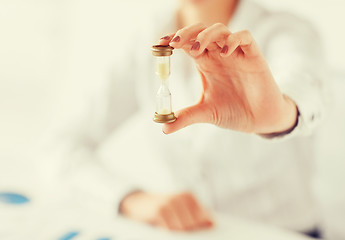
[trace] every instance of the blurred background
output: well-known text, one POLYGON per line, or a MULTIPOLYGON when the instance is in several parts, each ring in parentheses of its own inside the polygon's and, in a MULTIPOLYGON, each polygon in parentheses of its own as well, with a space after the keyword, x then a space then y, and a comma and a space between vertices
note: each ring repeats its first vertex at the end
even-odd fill
MULTIPOLYGON (((13 174, 20 169, 28 169, 32 163, 30 157, 31 151, 54 121, 55 117, 65 108, 71 96, 68 89, 72 86, 84 85, 96 78, 101 78, 104 70, 117 59, 116 49, 123 44, 129 31, 135 31, 134 19, 142 17, 164 1, 151 0, 141 1, 129 0, 125 1, 113 0, 0 0, 0 169, 7 169, 6 174, 2 174, 0 181, 4 184, 8 175, 13 174)), ((315 180, 315 187, 326 228, 326 235, 333 239, 345 239, 345 231, 343 225, 345 221, 345 192, 343 188, 345 181, 345 110, 345 34, 343 29, 345 4, 344 0, 274 0, 256 0, 270 9, 290 11, 311 21, 321 35, 330 71, 328 77, 332 90, 332 106, 326 119, 318 132, 317 165, 317 174, 315 180)))

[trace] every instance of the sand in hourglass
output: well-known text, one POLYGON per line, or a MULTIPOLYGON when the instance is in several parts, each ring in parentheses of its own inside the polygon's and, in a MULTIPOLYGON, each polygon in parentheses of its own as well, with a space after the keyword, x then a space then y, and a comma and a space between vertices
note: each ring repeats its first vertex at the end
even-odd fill
POLYGON ((168 78, 170 73, 169 68, 169 63, 158 63, 157 66, 157 73, 159 77, 162 81, 164 81, 168 78))

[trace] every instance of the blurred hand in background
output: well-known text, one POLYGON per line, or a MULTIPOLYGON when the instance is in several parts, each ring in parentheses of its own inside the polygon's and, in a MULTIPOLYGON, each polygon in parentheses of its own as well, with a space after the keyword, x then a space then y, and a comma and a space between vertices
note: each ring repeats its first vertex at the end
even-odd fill
POLYGON ((160 194, 156 194, 141 192, 135 192, 126 197, 121 203, 120 210, 124 215, 132 219, 172 230, 183 231, 190 231, 205 228, 209 228, 213 226, 213 222, 210 216, 204 208, 202 207, 191 193, 167 194, 168 195, 160 194))

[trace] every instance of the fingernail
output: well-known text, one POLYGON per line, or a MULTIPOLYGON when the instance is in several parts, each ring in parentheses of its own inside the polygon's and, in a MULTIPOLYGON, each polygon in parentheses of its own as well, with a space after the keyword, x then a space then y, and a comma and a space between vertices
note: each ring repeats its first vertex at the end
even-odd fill
POLYGON ((191 50, 198 51, 200 48, 200 42, 196 41, 192 46, 191 50))
POLYGON ((228 46, 226 45, 222 48, 221 53, 226 54, 228 51, 228 46))
POLYGON ((165 36, 159 39, 163 40, 169 40, 170 38, 170 36, 165 36))
POLYGON ((166 135, 165 131, 162 129, 162 132, 166 135))
POLYGON ((177 36, 171 41, 174 42, 179 42, 180 40, 180 38, 181 37, 177 36))

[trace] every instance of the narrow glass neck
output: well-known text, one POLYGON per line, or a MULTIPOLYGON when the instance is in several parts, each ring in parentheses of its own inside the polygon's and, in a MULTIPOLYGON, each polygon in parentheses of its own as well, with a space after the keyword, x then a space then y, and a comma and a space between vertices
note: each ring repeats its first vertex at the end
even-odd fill
POLYGON ((157 94, 170 94, 170 91, 168 86, 167 81, 164 81, 163 83, 163 80, 157 92, 157 94))

